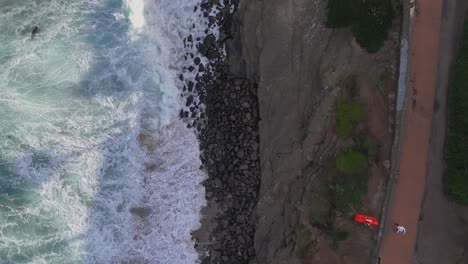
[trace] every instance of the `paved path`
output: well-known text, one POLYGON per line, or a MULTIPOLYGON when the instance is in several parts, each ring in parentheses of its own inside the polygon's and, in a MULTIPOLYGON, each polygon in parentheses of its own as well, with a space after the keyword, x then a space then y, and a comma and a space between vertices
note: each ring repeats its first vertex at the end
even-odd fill
POLYGON ((418 219, 425 186, 425 182, 433 109, 435 89, 437 81, 437 72, 439 41, 439 35, 442 5, 442 0, 416 0, 416 15, 414 27, 410 42, 409 67, 409 84, 406 93, 406 101, 404 117, 404 127, 401 142, 400 164, 399 175, 393 190, 393 197, 391 203, 390 215, 388 220, 380 256, 383 264, 411 264, 417 233, 418 219), (395 222, 405 226, 408 231, 407 235, 395 234, 393 230, 395 222))
POLYGON ((435 97, 439 107, 435 108, 432 121, 431 144, 429 152, 429 163, 426 181, 425 195, 421 214, 415 253, 415 257, 419 263, 427 264, 456 263, 468 263, 468 218, 468 207, 459 206, 447 200, 444 190, 443 180, 444 176, 444 146, 446 137, 447 95, 452 66, 457 50, 457 44, 463 28, 464 19, 468 6, 468 0, 444 0, 444 5, 442 9, 441 40, 439 52, 438 84, 435 97))

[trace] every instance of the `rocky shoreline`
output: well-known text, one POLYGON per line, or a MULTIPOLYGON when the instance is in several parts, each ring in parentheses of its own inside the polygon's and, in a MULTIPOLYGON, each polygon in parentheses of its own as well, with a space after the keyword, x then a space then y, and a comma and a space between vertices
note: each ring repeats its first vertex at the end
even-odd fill
POLYGON ((201 263, 248 263, 255 256, 254 241, 255 223, 253 216, 260 185, 259 140, 258 128, 259 112, 256 84, 232 74, 226 61, 224 42, 232 36, 233 17, 237 9, 238 1, 229 1, 209 0, 194 8, 194 12, 199 9, 208 20, 207 36, 202 40, 189 36, 183 41, 186 46, 195 46, 199 53, 207 58, 208 62, 204 64, 201 59, 189 53, 186 57, 187 61, 193 59, 193 65, 186 68, 189 73, 199 68, 194 82, 185 80, 184 74, 178 77, 186 83, 181 92, 186 101, 186 108, 181 110, 180 117, 186 121, 189 127, 197 128, 200 144, 202 165, 208 176, 204 183, 208 205, 203 211, 202 228, 192 233, 196 242, 195 246, 201 257, 201 263), (209 33, 213 27, 219 27, 219 37, 209 33))
MULTIPOLYGON (((194 9, 207 18, 206 38, 188 36, 184 41, 194 54, 187 54, 186 59, 190 64, 186 70, 191 77, 179 76, 187 85, 181 90, 186 103, 180 115, 190 126, 197 129, 201 146, 203 167, 209 178, 204 182, 208 206, 202 211, 201 228, 193 233, 201 263, 301 263, 302 259, 297 256, 297 225, 308 222, 304 194, 306 187, 319 173, 328 156, 335 154, 337 140, 333 127, 335 102, 349 77, 356 76, 362 91, 362 102, 375 109, 374 122, 367 124, 374 137, 380 139, 382 146, 387 144, 385 123, 375 122, 386 118, 386 105, 375 98, 385 99, 385 87, 392 87, 394 48, 390 40, 380 53, 368 54, 355 42, 349 30, 337 30, 325 28, 327 1, 279 0, 269 1, 207 0, 194 9)), ((316 229, 310 239, 321 249, 312 249, 310 260, 337 259, 341 256, 358 259, 360 263, 369 256, 362 251, 373 247, 364 243, 372 243, 371 235, 360 232, 353 232, 363 243, 344 243, 341 250, 334 250, 316 229)), ((369 205, 374 209, 383 186, 378 185, 379 171, 375 179, 375 191, 369 197, 369 205)))

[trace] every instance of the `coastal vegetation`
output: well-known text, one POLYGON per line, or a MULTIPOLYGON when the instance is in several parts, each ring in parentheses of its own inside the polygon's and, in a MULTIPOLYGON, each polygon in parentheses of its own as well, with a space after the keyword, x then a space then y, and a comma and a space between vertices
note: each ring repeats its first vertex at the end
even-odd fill
POLYGON ((346 240, 349 236, 350 232, 341 228, 336 228, 338 229, 333 230, 329 237, 331 237, 335 247, 336 245, 337 247, 338 242, 346 240))
POLYGON ((468 112, 468 18, 465 22, 464 30, 460 40, 458 54, 454 67, 454 71, 451 83, 448 109, 449 113, 448 122, 448 128, 446 157, 447 163, 447 172, 446 187, 448 196, 451 200, 464 205, 468 205, 468 119, 465 117, 468 112))
MULTIPOLYGON (((321 173, 315 178, 306 191, 304 203, 304 208, 308 221, 305 225, 299 225, 296 234, 296 252, 298 256, 304 257, 304 251, 311 242, 310 233, 305 226, 311 226, 316 228, 328 238, 333 247, 338 247, 340 241, 345 241, 351 233, 341 224, 337 224, 336 220, 338 216, 350 217, 354 210, 362 206, 362 196, 366 193, 369 173, 368 162, 368 157, 376 151, 377 147, 366 134, 361 124, 365 119, 365 108, 356 100, 352 99, 346 100, 337 100, 336 107, 336 133, 339 138, 350 143, 346 147, 338 151, 335 157, 331 157, 326 161, 321 173)), ((352 88, 358 84, 348 86, 351 97, 356 98, 358 93, 353 93, 352 88)))
POLYGON ((296 227, 296 243, 295 252, 296 256, 301 257, 305 257, 310 253, 310 249, 312 245, 311 234, 307 226, 301 224, 296 227))
POLYGON ((367 189, 368 172, 367 155, 364 153, 357 151, 345 151, 338 154, 336 160, 337 175, 335 177, 335 182, 330 188, 336 209, 343 213, 347 213, 354 207, 361 205, 361 197, 367 189))
POLYGON ((363 120, 364 116, 364 112, 363 108, 358 102, 342 100, 337 102, 336 107, 336 132, 338 136, 345 139, 351 136, 355 126, 361 121, 363 120))
POLYGON ((332 175, 328 176, 334 181, 330 186, 331 196, 333 197, 334 207, 339 211, 343 213, 348 213, 352 208, 362 205, 361 196, 367 191, 368 172, 368 156, 374 152, 377 148, 359 125, 365 120, 365 109, 356 99, 358 94, 353 90, 358 90, 357 83, 353 83, 349 88, 353 99, 345 100, 338 100, 336 104, 336 135, 343 140, 347 140, 351 139, 352 144, 347 148, 337 153, 334 162, 334 167, 332 175))
POLYGON ((388 0, 368 0, 364 1, 360 0, 328 0, 328 15, 326 25, 332 28, 350 27, 355 38, 359 45, 371 53, 376 52, 382 47, 386 39, 391 26, 393 17, 397 14, 399 7, 396 1, 388 0))

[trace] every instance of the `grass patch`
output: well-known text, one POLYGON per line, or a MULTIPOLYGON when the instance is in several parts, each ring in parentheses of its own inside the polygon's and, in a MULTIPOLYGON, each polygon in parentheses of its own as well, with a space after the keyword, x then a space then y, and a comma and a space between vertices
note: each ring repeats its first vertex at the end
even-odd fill
POLYGON ((464 205, 468 205, 468 119, 465 114, 468 113, 468 18, 465 23, 459 46, 458 55, 455 64, 453 77, 451 83, 451 87, 449 99, 449 108, 447 148, 446 156, 447 164, 447 193, 449 198, 456 202, 464 205))
POLYGON ((374 154, 379 148, 380 146, 376 144, 374 144, 370 137, 367 136, 363 134, 361 134, 361 135, 355 138, 354 138, 356 146, 356 149, 365 154, 370 155, 374 154))
POLYGON ((335 174, 336 169, 334 167, 334 163, 325 167, 323 172, 316 177, 314 181, 310 183, 310 187, 307 191, 305 198, 305 208, 309 224, 316 227, 321 227, 328 226, 330 223, 332 208, 330 197, 329 182, 330 176, 335 174))
MULTIPOLYGON (((329 157, 325 162, 322 172, 308 182, 307 191, 304 198, 304 211, 311 226, 319 229, 332 243, 336 248, 339 242, 348 239, 349 231, 336 227, 336 215, 349 213, 351 209, 362 205, 362 197, 367 191, 367 185, 369 173, 368 158, 378 147, 369 138, 360 124, 365 118, 364 107, 357 102, 349 100, 338 100, 336 107, 336 121, 337 125, 336 132, 339 137, 345 139, 352 138, 352 140, 346 140, 347 149, 338 153, 335 158, 329 157)), ((296 243, 295 252, 298 257, 304 257, 306 253, 310 251, 311 244, 310 233, 306 226, 299 225, 296 229, 296 243)), ((343 96, 353 96, 352 89, 359 90, 357 82, 355 78, 350 77, 346 83, 346 89, 351 93, 343 96)))
POLYGON ((338 154, 336 160, 336 166, 339 173, 338 174, 334 184, 329 187, 334 198, 334 206, 340 211, 347 214, 351 208, 362 205, 362 201, 361 196, 367 191, 368 171, 368 166, 367 155, 364 153, 356 151, 347 151, 338 154))
POLYGON ((363 107, 359 103, 351 101, 342 100, 337 102, 336 107, 336 132, 338 136, 345 139, 351 136, 355 126, 361 121, 362 121, 365 115, 363 107))
POLYGON ((339 228, 337 229, 335 229, 332 234, 333 241, 335 241, 337 242, 346 240, 349 236, 349 231, 339 228))
POLYGON ((311 234, 307 227, 305 225, 299 224, 296 228, 296 238, 295 253, 297 257, 307 257, 310 252, 310 250, 312 245, 311 234))
POLYGON ((338 170, 342 173, 346 175, 354 175, 361 174, 367 171, 367 156, 360 152, 352 151, 346 151, 348 152, 343 152, 337 155, 336 162, 336 166, 338 170))
POLYGON ((330 229, 326 231, 325 232, 325 233, 329 238, 331 240, 333 248, 337 248, 339 243, 340 242, 345 240, 349 237, 350 233, 350 232, 341 228, 337 228, 335 229, 330 229))
POLYGON ((360 0, 328 0, 328 13, 326 25, 333 28, 346 27, 351 26, 353 34, 360 46, 372 53, 378 51, 383 44, 387 37, 395 12, 399 7, 395 4, 393 0, 368 0, 364 1, 360 0))

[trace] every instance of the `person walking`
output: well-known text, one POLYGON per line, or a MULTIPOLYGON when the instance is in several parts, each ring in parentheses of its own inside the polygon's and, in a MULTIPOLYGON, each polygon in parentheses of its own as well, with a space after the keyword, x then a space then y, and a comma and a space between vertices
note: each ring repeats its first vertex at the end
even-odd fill
POLYGON ((404 226, 400 225, 397 223, 395 226, 395 230, 397 234, 400 233, 406 234, 406 230, 404 226))

